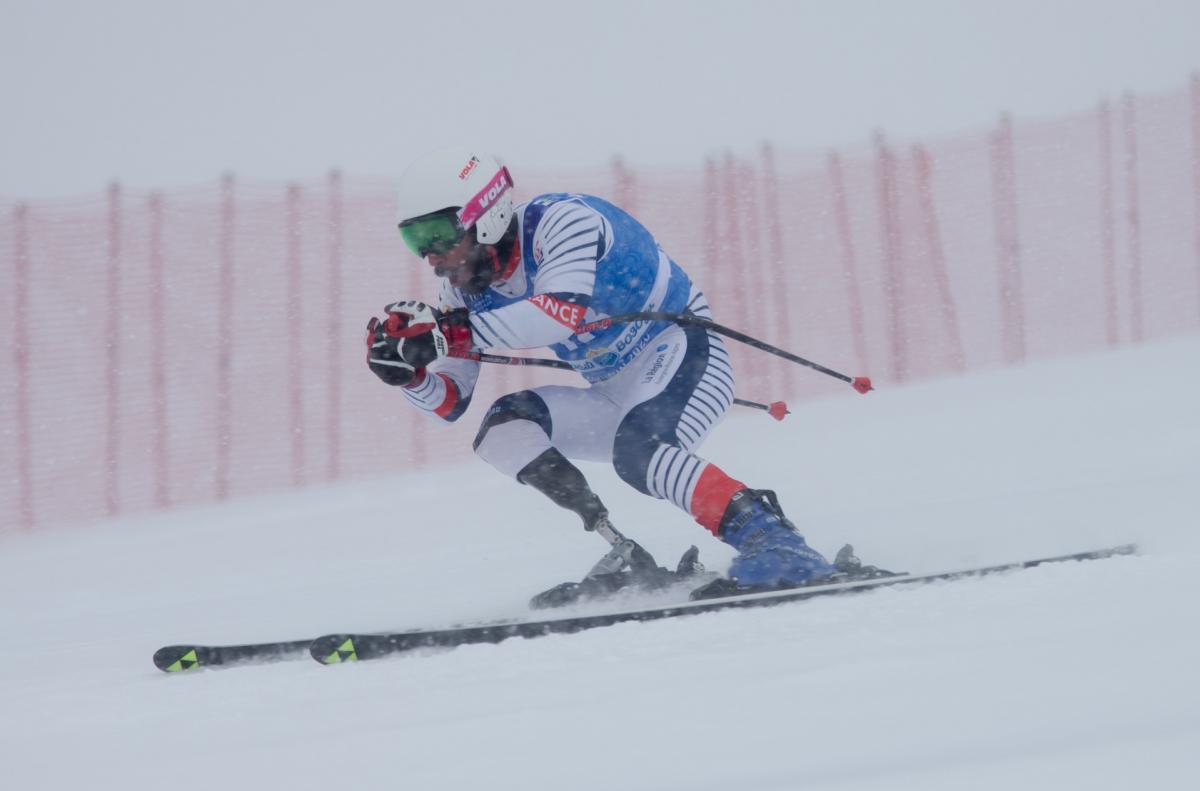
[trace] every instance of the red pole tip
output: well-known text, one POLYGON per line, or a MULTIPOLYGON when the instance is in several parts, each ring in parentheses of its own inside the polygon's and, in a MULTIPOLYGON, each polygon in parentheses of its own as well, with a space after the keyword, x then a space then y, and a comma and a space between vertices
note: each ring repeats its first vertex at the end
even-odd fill
POLYGON ((770 404, 767 410, 771 417, 781 422, 789 412, 787 405, 784 401, 777 401, 770 404))
POLYGON ((851 383, 853 388, 858 392, 862 394, 866 394, 874 388, 869 377, 855 377, 851 383))

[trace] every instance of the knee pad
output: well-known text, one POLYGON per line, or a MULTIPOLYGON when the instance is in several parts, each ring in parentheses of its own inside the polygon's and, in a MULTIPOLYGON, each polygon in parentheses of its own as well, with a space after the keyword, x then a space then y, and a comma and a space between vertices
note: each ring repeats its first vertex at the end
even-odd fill
POLYGON ((489 409, 473 442, 473 447, 477 455, 501 472, 515 478, 521 469, 550 447, 551 421, 545 402, 533 391, 524 391, 500 397, 489 409))
POLYGON ((472 445, 477 450, 493 427, 516 420, 528 420, 538 425, 549 439, 552 432, 552 424, 548 406, 536 392, 526 390, 505 395, 495 401, 486 413, 472 445))

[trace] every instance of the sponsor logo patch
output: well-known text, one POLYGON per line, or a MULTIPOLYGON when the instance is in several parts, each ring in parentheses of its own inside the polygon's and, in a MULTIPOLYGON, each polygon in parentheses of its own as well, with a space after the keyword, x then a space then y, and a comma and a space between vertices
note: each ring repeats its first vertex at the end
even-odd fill
POLYGON ((480 161, 476 156, 472 156, 470 160, 459 172, 458 177, 461 180, 466 180, 468 177, 478 165, 480 161))
POLYGON ((642 383, 649 383, 653 381, 663 366, 665 355, 664 353, 659 353, 653 363, 651 367, 643 377, 642 379, 642 383))

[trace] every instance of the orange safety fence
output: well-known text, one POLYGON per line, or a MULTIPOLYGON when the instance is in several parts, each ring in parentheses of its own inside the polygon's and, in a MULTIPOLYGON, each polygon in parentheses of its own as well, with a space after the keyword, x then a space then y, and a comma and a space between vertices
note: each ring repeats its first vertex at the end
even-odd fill
MULTIPOLYGON (((213 186, 144 193, 114 186, 101 197, 0 206, 0 321, 8 340, 0 365, 0 528, 32 527, 161 509, 463 459, 486 406, 499 394, 541 383, 573 381, 570 372, 489 366, 466 415, 451 428, 425 420, 365 369, 364 322, 393 299, 436 295, 436 278, 404 249, 395 230, 390 183, 333 174, 321 182, 284 185, 248 184, 228 177, 213 186)), ((766 145, 751 154, 716 156, 693 170, 633 166, 618 159, 604 172, 538 173, 532 165, 511 162, 519 200, 547 191, 587 192, 610 198, 642 220, 707 293, 717 321, 851 375, 870 374, 877 387, 1195 332, 1200 326, 1200 76, 1170 96, 1129 96, 1062 119, 1026 122, 1003 117, 992 130, 918 144, 877 135, 869 146, 817 155, 766 145)), ((740 397, 763 401, 836 395, 859 398, 843 383, 732 342, 740 397)))

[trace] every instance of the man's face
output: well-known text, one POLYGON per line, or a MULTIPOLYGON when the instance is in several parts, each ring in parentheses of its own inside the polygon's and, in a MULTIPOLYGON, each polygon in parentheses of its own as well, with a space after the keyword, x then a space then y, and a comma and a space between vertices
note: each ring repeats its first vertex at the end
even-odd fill
POLYGON ((432 253, 427 254, 426 260, 433 268, 436 275, 440 277, 446 277, 454 288, 460 289, 467 285, 475 273, 473 264, 469 263, 470 253, 475 243, 472 233, 467 233, 454 247, 444 254, 432 253))

